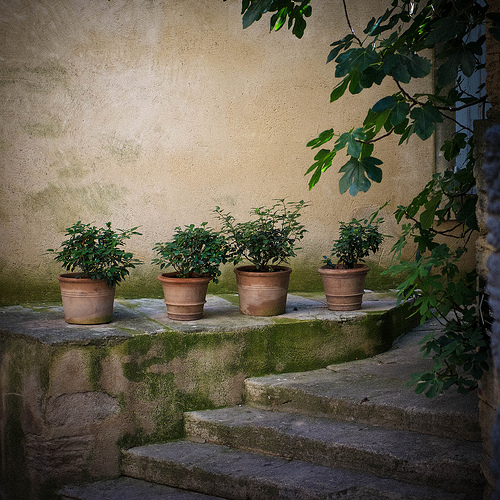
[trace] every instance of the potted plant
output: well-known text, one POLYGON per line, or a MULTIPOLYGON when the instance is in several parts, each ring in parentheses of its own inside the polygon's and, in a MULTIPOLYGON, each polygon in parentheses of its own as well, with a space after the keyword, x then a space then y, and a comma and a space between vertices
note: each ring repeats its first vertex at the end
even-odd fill
POLYGON ((298 202, 287 202, 282 198, 269 207, 253 208, 251 212, 255 219, 244 222, 235 222, 235 218, 229 213, 225 213, 220 207, 216 207, 215 213, 223 225, 223 229, 238 261, 245 259, 252 264, 235 268, 237 282, 240 311, 246 315, 263 316, 272 316, 282 314, 286 311, 286 302, 291 268, 281 265, 296 255, 296 243, 303 238, 306 231, 298 221, 302 210, 307 204, 302 200, 298 202))
POLYGON ((161 274, 158 278, 162 284, 168 317, 175 320, 196 320, 202 317, 208 285, 210 281, 218 282, 217 278, 221 273, 219 268, 221 264, 231 261, 232 251, 225 238, 221 233, 207 227, 208 222, 203 222, 200 227, 196 227, 192 224, 184 227, 176 227, 174 235, 171 241, 163 243, 156 243, 153 249, 159 255, 152 262, 159 265, 160 269, 173 268, 173 272, 161 274))
POLYGON ((58 250, 48 248, 47 252, 54 255, 54 260, 61 263, 68 273, 60 274, 58 278, 60 285, 65 321, 74 324, 98 324, 111 322, 113 318, 113 305, 116 286, 129 274, 129 270, 142 262, 133 257, 133 254, 122 249, 124 242, 133 235, 140 235, 136 227, 126 230, 119 229, 113 230, 109 221, 104 228, 99 228, 79 221, 67 229, 65 235, 70 237, 63 242, 58 250))
POLYGON ((338 311, 356 310, 361 308, 365 279, 370 267, 363 263, 366 256, 377 251, 385 236, 379 232, 379 225, 384 222, 382 218, 377 218, 379 209, 368 218, 359 220, 354 218, 348 223, 340 222, 340 231, 339 238, 334 243, 330 257, 324 256, 323 261, 325 265, 318 270, 321 275, 327 301, 328 309, 338 311), (337 258, 336 264, 332 262, 332 258, 337 258))

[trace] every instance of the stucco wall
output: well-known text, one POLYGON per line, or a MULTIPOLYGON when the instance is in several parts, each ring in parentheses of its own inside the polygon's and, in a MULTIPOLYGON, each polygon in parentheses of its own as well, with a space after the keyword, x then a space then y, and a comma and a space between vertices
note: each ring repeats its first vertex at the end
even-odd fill
MULTIPOLYGON (((242 220, 252 207, 268 204, 273 198, 307 199, 312 203, 302 218, 309 230, 299 257, 292 262, 291 289, 312 288, 321 282, 314 271, 338 232, 338 221, 366 215, 389 199, 391 203, 384 213, 387 219, 397 205, 409 201, 427 181, 433 171, 434 143, 413 138, 405 148, 390 140, 378 144, 377 156, 384 160, 384 180, 356 198, 338 194, 339 167, 346 161, 341 157, 310 193, 304 174, 316 154, 304 145, 330 126, 342 132, 361 123, 366 109, 388 90, 377 87, 329 105, 329 95, 335 83, 333 64, 325 65, 330 43, 348 32, 340 0, 314 0, 314 12, 302 41, 286 31, 268 34, 268 19, 242 31, 239 0, 134 1, 130 0, 24 0, 0 3, 1 36, 0 41, 0 225, 0 289, 3 302, 56 297, 58 265, 44 251, 61 243, 63 229, 79 220, 101 224, 109 220, 118 227, 140 226, 144 236, 131 240, 129 248, 145 262, 118 292, 127 295, 161 295, 161 288, 156 279, 158 269, 150 265, 153 243, 168 240, 175 226, 206 221, 217 226, 211 210, 218 204, 242 220), (33 277, 35 288, 32 292, 29 283, 33 277)), ((386 9, 386 0, 371 0, 369 10, 364 0, 351 0, 349 4, 352 26, 360 32, 369 19, 386 9)), ((234 287, 232 268, 227 267, 220 287, 234 287)), ((387 263, 390 240, 374 260, 387 263)), ((392 234, 398 230, 392 220, 383 230, 392 234)), ((421 93, 431 82, 418 82, 421 93)))

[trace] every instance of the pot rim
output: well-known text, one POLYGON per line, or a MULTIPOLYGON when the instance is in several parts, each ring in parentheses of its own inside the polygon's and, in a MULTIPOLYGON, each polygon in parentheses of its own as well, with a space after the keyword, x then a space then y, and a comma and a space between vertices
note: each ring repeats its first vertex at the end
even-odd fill
POLYGON ((210 277, 179 277, 176 272, 171 272, 169 273, 163 273, 157 276, 159 281, 166 283, 180 283, 185 284, 194 283, 209 282, 214 278, 210 277))
POLYGON ((369 271, 370 269, 368 265, 362 264, 355 264, 355 267, 352 269, 343 269, 322 267, 317 269, 320 274, 361 274, 369 271))
POLYGON ((103 283, 106 281, 103 279, 92 279, 87 275, 83 275, 80 273, 75 272, 73 273, 62 273, 57 276, 57 280, 64 282, 86 282, 103 283))
POLYGON ((292 268, 286 266, 276 265, 271 267, 275 268, 276 270, 272 272, 267 272, 255 271, 256 266, 252 265, 245 265, 243 266, 239 266, 234 268, 234 272, 236 273, 253 276, 272 276, 278 274, 288 274, 292 272, 292 268))

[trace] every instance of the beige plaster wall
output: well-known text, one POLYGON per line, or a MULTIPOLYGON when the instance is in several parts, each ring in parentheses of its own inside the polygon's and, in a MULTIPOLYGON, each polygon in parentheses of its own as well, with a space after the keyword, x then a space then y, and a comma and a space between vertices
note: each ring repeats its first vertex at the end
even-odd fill
MULTIPOLYGON (((211 210, 218 204, 243 220, 251 207, 263 205, 276 198, 305 199, 312 203, 302 217, 309 230, 299 257, 290 263, 297 271, 291 283, 292 289, 311 286, 307 281, 337 234, 338 221, 366 215, 390 198, 392 204, 383 213, 388 218, 397 205, 409 201, 428 180, 433 170, 434 152, 432 139, 424 143, 415 136, 405 148, 391 140, 380 142, 375 154, 384 160, 384 181, 354 198, 338 194, 339 167, 346 161, 341 157, 310 193, 304 175, 315 154, 304 144, 330 126, 341 132, 361 124, 365 110, 388 90, 377 87, 329 105, 329 95, 335 83, 333 64, 325 65, 330 43, 348 32, 340 0, 314 0, 313 13, 302 41, 285 31, 269 34, 267 19, 242 31, 239 0, 149 0, 21 0, 0 2, 1 35, 0 40, 0 290, 4 301, 48 298, 57 288, 55 276, 61 270, 43 250, 59 245, 64 229, 78 220, 102 224, 109 220, 117 227, 141 226, 144 236, 130 241, 129 249, 146 262, 121 289, 124 294, 162 294, 156 279, 159 270, 150 265, 153 243, 169 239, 175 226, 206 221, 217 226, 211 210), (35 276, 36 292, 29 292, 28 277, 35 276)), ((351 21, 359 33, 371 17, 385 10, 387 1, 371 0, 367 9, 365 0, 349 1, 351 21)), ((374 261, 387 262, 390 240, 374 261)), ((226 268, 221 287, 233 283, 231 268, 226 268)), ((392 220, 384 229, 390 234, 397 230, 392 220)), ((419 82, 419 91, 426 92, 429 82, 419 82)))

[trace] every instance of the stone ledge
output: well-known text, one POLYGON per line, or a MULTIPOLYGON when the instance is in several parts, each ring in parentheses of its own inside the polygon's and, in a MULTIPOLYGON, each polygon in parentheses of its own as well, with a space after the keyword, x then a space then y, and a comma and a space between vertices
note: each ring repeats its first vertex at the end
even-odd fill
POLYGON ((0 332, 30 337, 46 344, 54 344, 70 342, 97 343, 101 340, 108 343, 114 339, 119 341, 141 334, 154 334, 165 331, 190 332, 237 331, 264 328, 272 325, 298 322, 319 321, 344 322, 360 319, 371 313, 384 314, 396 308, 396 300, 391 293, 380 294, 368 292, 360 310, 348 312, 336 312, 328 310, 323 296, 313 294, 303 295, 288 295, 286 314, 270 317, 254 317, 241 314, 237 304, 237 295, 208 295, 205 307, 204 317, 200 320, 183 322, 168 319, 165 303, 160 299, 115 299, 114 319, 112 323, 101 325, 71 325, 64 322, 62 305, 38 304, 30 305, 8 306, 0 308, 0 332))

